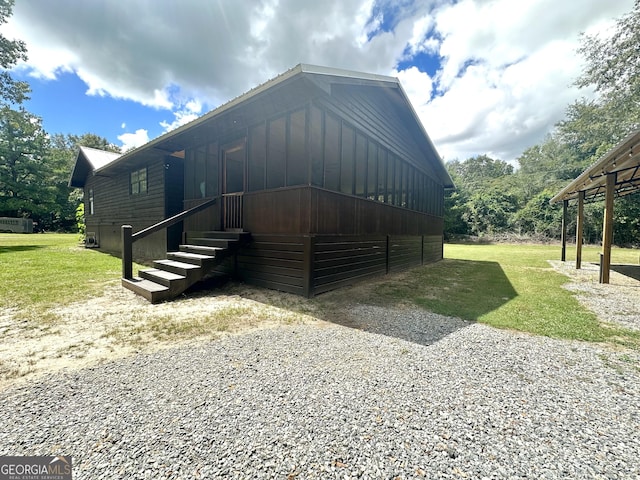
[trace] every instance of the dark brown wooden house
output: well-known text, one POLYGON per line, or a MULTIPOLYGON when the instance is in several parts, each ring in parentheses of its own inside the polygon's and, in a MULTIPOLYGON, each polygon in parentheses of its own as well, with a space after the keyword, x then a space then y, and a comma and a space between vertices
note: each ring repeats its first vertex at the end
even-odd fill
POLYGON ((366 278, 442 259, 444 190, 454 185, 397 79, 389 77, 300 64, 294 68, 184 126, 162 136, 137 149, 115 158, 93 160, 94 151, 80 149, 70 184, 84 189, 87 231, 94 234, 97 247, 123 256, 123 284, 154 302, 172 297, 214 270, 231 272, 248 283, 310 296, 366 278), (134 277, 130 269, 130 259, 164 258, 134 277))

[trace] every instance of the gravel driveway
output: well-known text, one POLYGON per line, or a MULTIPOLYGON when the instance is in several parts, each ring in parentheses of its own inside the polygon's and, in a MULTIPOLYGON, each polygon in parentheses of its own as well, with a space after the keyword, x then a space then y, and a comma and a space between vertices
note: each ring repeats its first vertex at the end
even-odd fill
POLYGON ((73 456, 75 479, 240 478, 343 478, 555 478, 640 478, 640 359, 638 353, 503 331, 419 311, 356 306, 350 316, 361 320, 356 328, 322 322, 266 328, 213 341, 128 358, 7 389, 0 393, 0 455, 64 454, 73 456))

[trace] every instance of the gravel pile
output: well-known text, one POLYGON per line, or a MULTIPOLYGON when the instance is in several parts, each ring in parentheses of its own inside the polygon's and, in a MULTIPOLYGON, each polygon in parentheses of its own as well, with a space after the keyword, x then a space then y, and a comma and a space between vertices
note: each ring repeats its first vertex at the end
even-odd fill
POLYGON ((607 350, 592 345, 517 334, 422 312, 359 306, 353 312, 363 319, 358 328, 322 323, 258 330, 208 343, 137 356, 77 372, 53 375, 45 380, 0 392, 0 455, 72 454, 75 479, 240 478, 341 478, 537 478, 640 478, 640 359, 637 353, 607 350))

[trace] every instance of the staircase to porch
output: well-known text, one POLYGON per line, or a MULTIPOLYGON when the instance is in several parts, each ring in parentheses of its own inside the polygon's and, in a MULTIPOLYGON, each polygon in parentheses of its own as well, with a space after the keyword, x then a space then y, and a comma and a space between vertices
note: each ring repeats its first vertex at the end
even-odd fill
POLYGON ((139 270, 138 277, 122 278, 122 285, 137 294, 142 296, 152 303, 156 303, 174 298, 181 294, 194 284, 211 276, 216 267, 220 265, 225 259, 232 255, 239 245, 248 238, 249 232, 217 232, 189 232, 185 235, 186 243, 179 246, 179 251, 167 253, 166 259, 154 260, 152 268, 139 270))

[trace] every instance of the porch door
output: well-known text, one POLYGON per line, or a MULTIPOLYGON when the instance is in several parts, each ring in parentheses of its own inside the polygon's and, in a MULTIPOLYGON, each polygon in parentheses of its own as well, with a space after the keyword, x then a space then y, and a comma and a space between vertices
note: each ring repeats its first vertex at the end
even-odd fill
POLYGON ((223 226, 224 230, 242 230, 243 226, 242 224, 243 194, 245 186, 245 172, 246 140, 244 139, 222 146, 223 174, 223 226))

